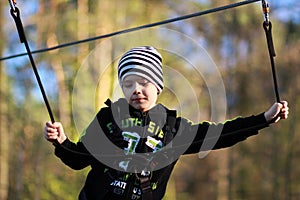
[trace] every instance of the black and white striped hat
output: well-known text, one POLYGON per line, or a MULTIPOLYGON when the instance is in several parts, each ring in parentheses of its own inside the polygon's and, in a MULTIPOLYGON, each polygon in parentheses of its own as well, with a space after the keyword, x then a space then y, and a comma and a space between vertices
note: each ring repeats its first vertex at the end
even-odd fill
POLYGON ((122 86, 122 83, 125 77, 129 75, 137 75, 147 79, 155 85, 158 89, 159 93, 161 92, 164 86, 163 82, 162 59, 161 55, 154 47, 148 46, 144 46, 140 47, 136 47, 131 49, 124 54, 121 58, 118 65, 118 77, 120 85, 122 86))

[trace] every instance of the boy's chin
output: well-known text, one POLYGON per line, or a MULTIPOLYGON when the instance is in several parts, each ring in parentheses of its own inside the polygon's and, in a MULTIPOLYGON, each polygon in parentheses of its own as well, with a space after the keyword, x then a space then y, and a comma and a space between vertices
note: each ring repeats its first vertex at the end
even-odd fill
POLYGON ((148 106, 141 104, 136 104, 132 105, 134 108, 142 112, 145 112, 149 110, 148 106))

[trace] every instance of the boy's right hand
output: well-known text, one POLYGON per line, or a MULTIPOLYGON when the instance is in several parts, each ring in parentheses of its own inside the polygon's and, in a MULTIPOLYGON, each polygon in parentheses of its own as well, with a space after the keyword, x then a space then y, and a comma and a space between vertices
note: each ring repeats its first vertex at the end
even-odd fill
POLYGON ((61 123, 59 122, 53 122, 55 123, 50 122, 46 122, 46 125, 44 129, 44 135, 45 139, 51 142, 55 142, 56 141, 60 144, 64 142, 67 138, 67 136, 65 135, 63 127, 61 123))
POLYGON ((282 119, 287 119, 288 117, 289 111, 288 102, 286 101, 282 101, 279 103, 277 102, 272 105, 269 109, 270 110, 266 111, 264 115, 268 123, 269 122, 275 123, 282 119))

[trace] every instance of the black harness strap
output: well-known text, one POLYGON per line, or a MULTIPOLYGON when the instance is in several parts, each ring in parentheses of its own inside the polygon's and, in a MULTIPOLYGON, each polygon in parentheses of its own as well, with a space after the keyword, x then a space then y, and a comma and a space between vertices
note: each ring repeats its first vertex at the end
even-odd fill
POLYGON ((166 133, 168 133, 169 134, 165 134, 164 141, 165 145, 172 141, 173 139, 173 135, 174 137, 173 133, 174 135, 176 131, 175 125, 176 127, 176 118, 177 114, 176 110, 167 110, 167 122, 164 128, 163 128, 166 133))
POLYGON ((269 7, 268 3, 264 0, 262 2, 263 11, 265 16, 265 20, 263 24, 263 27, 265 31, 267 42, 269 54, 271 65, 273 80, 274 84, 274 88, 277 102, 281 103, 280 102, 280 97, 278 87, 276 71, 275 65, 274 58, 276 55, 273 41, 272 34, 272 24, 270 20, 269 19, 269 7))
POLYGON ((29 46, 27 41, 22 23, 20 16, 20 12, 18 8, 16 7, 12 7, 10 11, 11 14, 15 22, 18 32, 21 44, 22 43, 24 43, 26 50, 32 66, 36 79, 44 100, 46 106, 52 123, 54 123, 55 122, 50 105, 47 98, 46 93, 45 91, 42 83, 36 66, 34 60, 29 46))
MULTIPOLYGON (((174 135, 173 135, 176 131, 175 127, 176 123, 176 110, 167 110, 167 119, 166 124, 163 128, 164 134, 165 132, 164 139, 164 143, 165 145, 172 141, 174 135)), ((142 199, 145 200, 153 200, 153 196, 150 176, 139 176, 140 184, 142 192, 142 199)))
POLYGON ((269 22, 268 26, 266 22, 264 22, 263 25, 266 35, 268 47, 270 60, 271 64, 272 74, 273 78, 274 88, 275 93, 277 102, 280 102, 279 90, 278 87, 276 71, 274 59, 275 55, 276 56, 273 43, 272 34, 271 29, 272 31, 272 24, 273 23, 269 22))
POLYGON ((142 199, 145 200, 153 200, 152 188, 151 185, 150 179, 147 175, 147 177, 139 177, 141 190, 142 190, 142 199))

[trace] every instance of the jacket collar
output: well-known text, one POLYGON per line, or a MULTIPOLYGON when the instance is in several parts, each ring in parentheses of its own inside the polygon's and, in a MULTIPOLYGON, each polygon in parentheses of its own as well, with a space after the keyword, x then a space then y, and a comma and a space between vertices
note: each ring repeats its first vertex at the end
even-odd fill
POLYGON ((113 114, 118 114, 116 115, 120 118, 118 119, 125 117, 136 117, 141 118, 147 116, 151 116, 149 117, 153 119, 156 118, 166 118, 167 112, 168 109, 163 105, 159 103, 152 108, 146 112, 143 113, 143 112, 137 109, 136 109, 129 104, 125 98, 121 98, 116 101, 117 102, 111 103, 111 107, 113 114))

